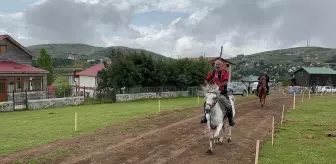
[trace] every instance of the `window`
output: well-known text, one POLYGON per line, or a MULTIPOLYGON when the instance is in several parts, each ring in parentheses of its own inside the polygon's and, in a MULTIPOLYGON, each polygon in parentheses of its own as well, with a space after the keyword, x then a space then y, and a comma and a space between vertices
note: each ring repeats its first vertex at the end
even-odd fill
POLYGON ((0 45, 0 53, 6 52, 7 50, 7 46, 5 45, 0 45))
POLYGON ((19 77, 17 77, 15 83, 15 88, 17 91, 21 91, 21 78, 19 77))

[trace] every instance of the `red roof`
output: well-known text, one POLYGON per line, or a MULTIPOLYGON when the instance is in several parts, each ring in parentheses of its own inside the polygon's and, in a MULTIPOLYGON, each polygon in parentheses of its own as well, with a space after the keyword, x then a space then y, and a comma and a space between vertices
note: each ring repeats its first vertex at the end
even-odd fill
POLYGON ((80 72, 76 73, 76 75, 83 76, 97 76, 97 73, 106 67, 103 65, 105 64, 101 63, 96 65, 95 65, 80 72))
POLYGON ((26 52, 28 55, 33 56, 30 51, 15 40, 10 36, 8 35, 0 35, 0 40, 7 39, 11 42, 15 44, 17 46, 22 50, 26 52))
POLYGON ((48 71, 36 68, 28 65, 20 64, 10 61, 0 61, 0 73, 48 73, 48 71))
POLYGON ((0 35, 0 40, 7 38, 9 35, 0 35))

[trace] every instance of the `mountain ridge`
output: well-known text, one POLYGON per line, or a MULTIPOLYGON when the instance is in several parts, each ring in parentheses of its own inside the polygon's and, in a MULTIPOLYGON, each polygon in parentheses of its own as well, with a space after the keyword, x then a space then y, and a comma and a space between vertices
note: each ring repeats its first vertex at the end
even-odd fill
MULTIPOLYGON (((251 75, 259 75, 261 72, 266 71, 272 76, 277 78, 284 77, 289 77, 292 75, 293 71, 302 66, 321 67, 329 67, 335 69, 336 67, 336 48, 314 47, 294 47, 288 48, 265 51, 247 55, 241 54, 228 59, 227 60, 236 64, 233 68, 232 77, 235 79, 239 79, 251 75)), ((95 59, 106 59, 112 50, 113 49, 122 51, 122 53, 127 54, 134 52, 140 53, 142 51, 153 56, 154 58, 163 59, 169 59, 171 58, 147 50, 131 48, 122 46, 103 47, 99 47, 82 44, 42 44, 26 47, 32 52, 35 57, 39 55, 39 50, 42 48, 46 48, 47 52, 54 58, 68 58, 69 55, 74 55, 78 59, 84 60, 95 59)))

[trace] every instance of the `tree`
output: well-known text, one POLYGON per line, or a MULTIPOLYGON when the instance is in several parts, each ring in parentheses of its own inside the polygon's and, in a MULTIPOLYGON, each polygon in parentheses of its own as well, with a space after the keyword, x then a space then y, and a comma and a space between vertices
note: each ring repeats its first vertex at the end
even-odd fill
POLYGON ((118 89, 124 87, 132 87, 140 83, 138 82, 143 80, 143 79, 133 63, 125 58, 126 57, 119 57, 121 58, 116 58, 111 66, 107 67, 107 69, 100 72, 98 75, 101 80, 99 84, 100 88, 108 88, 106 87, 118 89))
POLYGON ((40 51, 40 55, 37 60, 38 66, 39 68, 49 71, 47 78, 47 84, 50 85, 52 84, 54 80, 53 71, 52 60, 50 56, 49 56, 47 52, 43 47, 40 51))
POLYGON ((52 58, 52 66, 55 68, 70 66, 74 64, 74 60, 62 58, 52 58))
POLYGON ((163 60, 157 59, 152 56, 147 54, 143 51, 140 52, 142 53, 130 52, 127 54, 124 52, 114 50, 108 55, 111 59, 112 63, 106 70, 101 71, 98 75, 100 79, 99 86, 100 89, 113 88, 120 88, 124 87, 128 88, 140 86, 142 87, 163 86, 176 86, 177 88, 181 88, 191 86, 196 86, 204 83, 204 78, 209 71, 210 71, 212 67, 208 60, 201 57, 199 60, 195 61, 188 59, 172 60, 163 60))

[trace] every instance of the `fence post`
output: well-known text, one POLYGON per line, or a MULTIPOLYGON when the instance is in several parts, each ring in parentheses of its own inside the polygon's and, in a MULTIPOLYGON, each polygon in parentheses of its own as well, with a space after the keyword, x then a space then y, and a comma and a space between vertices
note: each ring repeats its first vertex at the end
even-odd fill
POLYGON ((15 96, 14 91, 13 89, 12 95, 13 107, 14 112, 15 110, 15 96))
POLYGON ((100 89, 99 91, 99 99, 101 105, 102 103, 102 93, 100 89))
POLYGON ((86 96, 86 89, 85 85, 83 89, 84 91, 84 100, 86 98, 85 94, 86 96))
POLYGON ((26 89, 25 91, 25 104, 27 110, 28 108, 28 93, 26 89))
POLYGON ((49 90, 46 90, 46 98, 49 99, 50 99, 50 95, 49 90))

